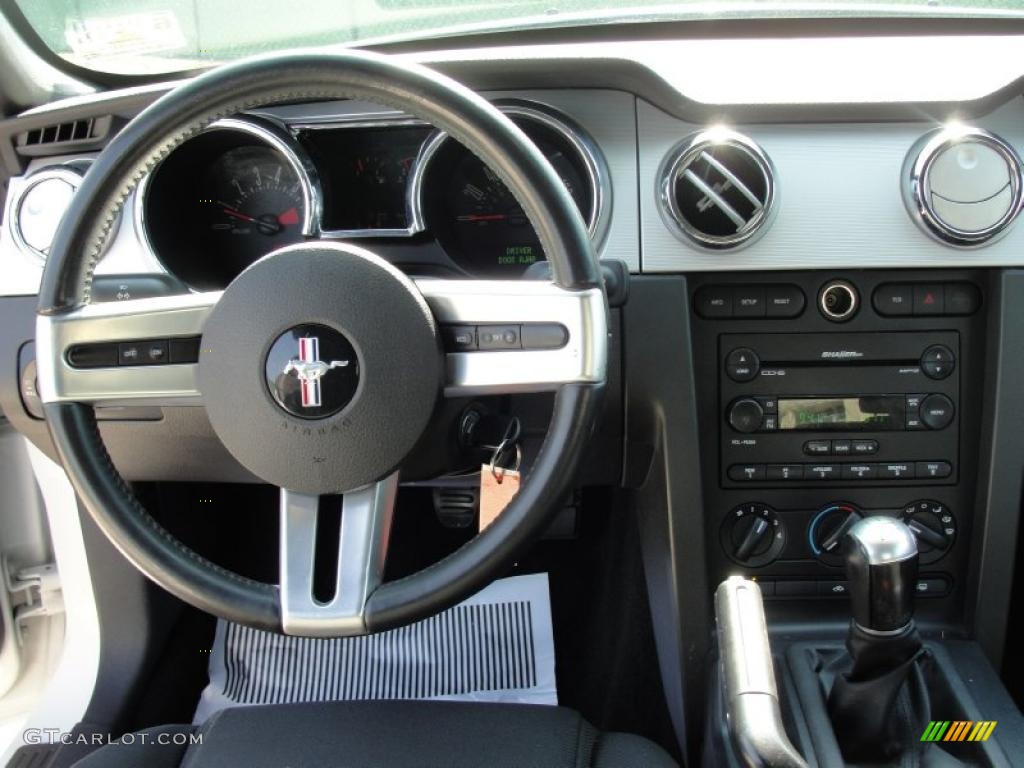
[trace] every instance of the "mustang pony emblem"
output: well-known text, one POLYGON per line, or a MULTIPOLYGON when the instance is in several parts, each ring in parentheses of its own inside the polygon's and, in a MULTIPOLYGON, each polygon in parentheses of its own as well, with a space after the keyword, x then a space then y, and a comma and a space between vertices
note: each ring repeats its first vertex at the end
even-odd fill
POLYGON ((301 386, 301 402, 303 407, 321 407, 321 388, 320 379, 334 368, 345 367, 349 364, 348 360, 334 360, 329 363, 319 360, 319 338, 315 337, 299 337, 299 359, 292 359, 286 365, 283 371, 284 376, 295 372, 301 386))

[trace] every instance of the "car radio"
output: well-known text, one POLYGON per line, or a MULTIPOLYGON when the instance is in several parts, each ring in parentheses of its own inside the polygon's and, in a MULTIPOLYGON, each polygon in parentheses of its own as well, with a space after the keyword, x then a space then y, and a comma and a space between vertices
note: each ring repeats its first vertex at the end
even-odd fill
POLYGON ((958 370, 959 338, 956 332, 925 332, 921 333, 769 334, 721 335, 720 340, 721 472, 724 485, 917 482, 951 483, 956 481, 958 458, 958 370))

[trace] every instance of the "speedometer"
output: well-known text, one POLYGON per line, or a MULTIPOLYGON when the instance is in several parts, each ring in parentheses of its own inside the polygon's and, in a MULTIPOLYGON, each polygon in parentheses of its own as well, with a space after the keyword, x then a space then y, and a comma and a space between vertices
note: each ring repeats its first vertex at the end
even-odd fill
MULTIPOLYGON (((425 223, 452 260, 468 274, 481 277, 512 277, 520 275, 533 264, 545 258, 538 236, 520 205, 497 175, 464 147, 451 139, 439 137, 423 173, 421 195, 425 223)), ((594 237, 601 211, 603 169, 589 142, 578 128, 570 129, 562 122, 553 120, 546 112, 522 109, 508 109, 513 118, 546 157, 563 182, 594 237)))

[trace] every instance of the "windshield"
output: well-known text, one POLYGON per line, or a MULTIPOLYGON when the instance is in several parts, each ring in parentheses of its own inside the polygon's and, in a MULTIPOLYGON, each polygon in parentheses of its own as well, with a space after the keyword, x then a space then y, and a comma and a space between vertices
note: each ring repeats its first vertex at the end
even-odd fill
POLYGON ((25 0, 15 2, 47 47, 71 63, 103 72, 123 74, 155 74, 194 69, 256 53, 301 46, 341 45, 374 40, 425 38, 476 31, 633 21, 698 18, 755 17, 947 15, 956 16, 1024 16, 1024 0, 875 0, 868 2, 780 2, 725 0, 714 2, 688 0, 628 7, 620 0, 314 0, 303 2, 279 0, 25 0))

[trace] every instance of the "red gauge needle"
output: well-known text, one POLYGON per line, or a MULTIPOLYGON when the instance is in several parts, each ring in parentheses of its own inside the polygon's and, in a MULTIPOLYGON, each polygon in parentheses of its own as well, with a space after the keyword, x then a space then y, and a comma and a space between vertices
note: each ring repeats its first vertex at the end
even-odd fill
POLYGON ((223 212, 232 217, 251 222, 257 222, 255 218, 228 207, 222 204, 223 212))
POLYGON ((508 218, 506 214, 471 214, 467 215, 458 216, 456 220, 460 222, 498 221, 505 220, 508 218))
POLYGON ((293 207, 278 215, 278 223, 284 226, 293 225, 298 223, 299 219, 297 208, 293 207))

